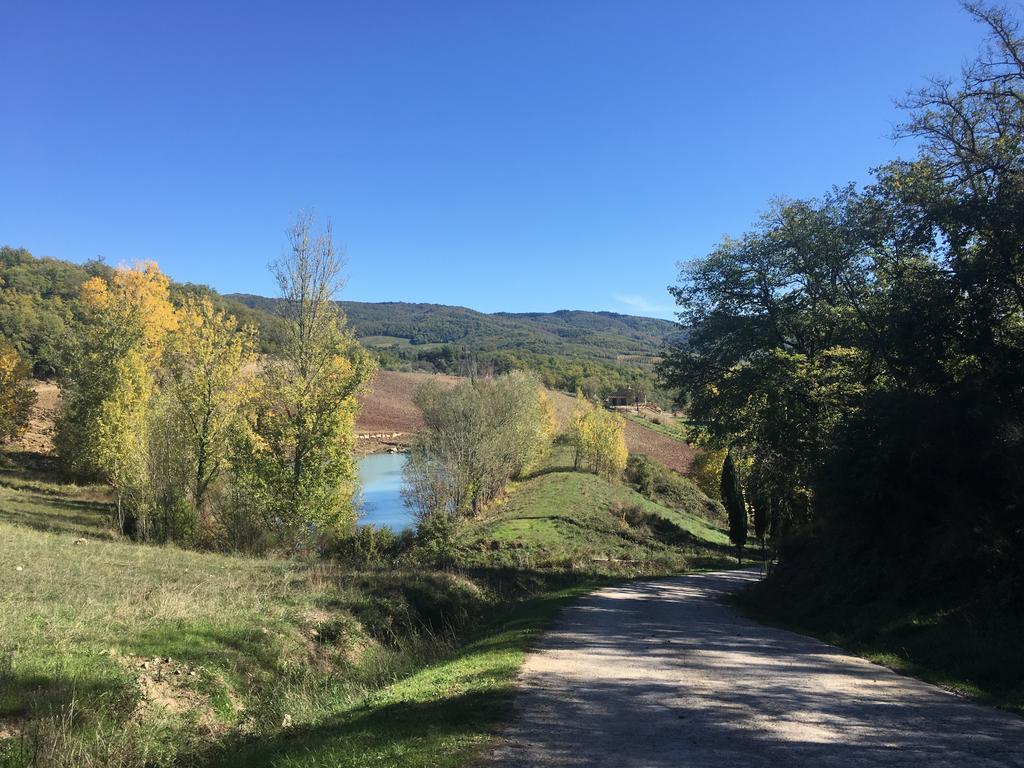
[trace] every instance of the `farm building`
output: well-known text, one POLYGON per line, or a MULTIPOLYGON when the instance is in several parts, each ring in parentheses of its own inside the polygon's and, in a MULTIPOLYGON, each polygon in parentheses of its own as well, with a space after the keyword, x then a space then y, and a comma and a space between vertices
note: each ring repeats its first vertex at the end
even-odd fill
POLYGON ((608 407, 622 407, 638 405, 644 405, 646 402, 646 398, 643 392, 637 390, 627 389, 621 389, 609 394, 605 399, 605 405, 608 407))

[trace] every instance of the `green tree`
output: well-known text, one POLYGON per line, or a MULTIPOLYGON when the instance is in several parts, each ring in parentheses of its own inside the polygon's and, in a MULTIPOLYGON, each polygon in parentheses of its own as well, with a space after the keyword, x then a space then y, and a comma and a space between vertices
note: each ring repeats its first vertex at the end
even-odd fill
POLYGON ((352 532, 355 522, 353 495, 357 479, 353 453, 355 439, 354 426, 358 408, 357 397, 376 371, 373 359, 359 346, 335 300, 344 283, 342 272, 343 262, 334 245, 330 224, 317 234, 313 217, 301 216, 288 232, 289 250, 272 268, 281 293, 285 329, 280 354, 265 363, 254 411, 244 435, 236 443, 236 474, 250 501, 267 525, 296 539, 305 538, 315 532, 319 534, 352 532))
POLYGON ((513 372, 492 380, 482 379, 464 382, 449 390, 433 383, 422 386, 415 399, 423 414, 426 426, 419 435, 407 466, 408 498, 419 514, 421 531, 448 530, 431 517, 437 514, 449 521, 476 514, 503 491, 508 482, 535 467, 551 445, 557 424, 547 394, 536 376, 522 372, 513 372))
POLYGON ((164 414, 169 434, 177 436, 180 447, 176 452, 187 476, 186 492, 191 506, 202 519, 209 521, 209 491, 228 463, 230 438, 254 395, 256 333, 252 327, 241 327, 233 316, 215 308, 211 300, 204 298, 187 298, 177 312, 177 326, 167 345, 162 383, 168 403, 164 414))
POLYGON ((747 512, 743 494, 742 484, 738 469, 734 460, 732 450, 728 450, 722 467, 721 496, 728 516, 730 541, 737 547, 737 561, 742 564, 742 551, 747 538, 748 528, 747 512))
POLYGON ((13 346, 5 340, 0 339, 0 443, 17 437, 26 427, 33 406, 36 400, 36 395, 30 384, 30 367, 27 361, 17 353, 13 346))

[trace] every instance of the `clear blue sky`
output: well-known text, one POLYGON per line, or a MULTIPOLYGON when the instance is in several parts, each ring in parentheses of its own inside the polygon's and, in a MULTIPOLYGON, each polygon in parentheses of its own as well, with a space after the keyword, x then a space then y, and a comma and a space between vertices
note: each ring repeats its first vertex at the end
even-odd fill
POLYGON ((773 196, 814 197, 836 183, 867 180, 869 167, 914 150, 888 138, 900 115, 892 101, 927 75, 954 74, 980 43, 982 32, 952 0, 876 0, 838 1, 470 0, 458 2, 55 2, 3 0, 0 17, 0 242, 77 262, 101 254, 110 264, 153 258, 176 279, 207 283, 221 290, 273 294, 266 264, 282 252, 285 228, 303 208, 331 217, 350 264, 346 299, 454 303, 486 311, 547 311, 566 307, 668 315, 676 261, 705 254, 725 233, 741 234, 773 196))

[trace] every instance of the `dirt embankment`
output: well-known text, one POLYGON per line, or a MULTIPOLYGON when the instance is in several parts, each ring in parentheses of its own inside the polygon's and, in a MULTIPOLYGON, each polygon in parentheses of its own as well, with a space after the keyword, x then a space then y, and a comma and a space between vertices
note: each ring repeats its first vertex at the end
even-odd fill
POLYGON ((60 395, 60 391, 56 383, 44 381, 34 381, 32 386, 38 398, 32 410, 26 430, 12 445, 15 450, 43 454, 52 454, 56 418, 60 395))

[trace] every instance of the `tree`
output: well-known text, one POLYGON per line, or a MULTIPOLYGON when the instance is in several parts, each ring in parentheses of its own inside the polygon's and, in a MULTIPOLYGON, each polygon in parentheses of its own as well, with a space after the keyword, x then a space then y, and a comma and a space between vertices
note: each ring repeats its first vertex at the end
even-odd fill
POLYGON ((255 331, 250 327, 241 327, 233 316, 216 309, 208 297, 197 299, 188 297, 177 313, 177 329, 170 337, 165 357, 163 389, 168 401, 164 417, 168 420, 169 434, 177 436, 179 444, 178 454, 187 478, 187 496, 192 507, 202 519, 209 516, 208 502, 209 490, 228 462, 229 438, 252 398, 255 373, 255 331))
POLYGON ((568 434, 570 442, 574 449, 574 465, 577 470, 583 467, 594 473, 607 478, 613 478, 619 475, 625 470, 629 455, 625 442, 624 431, 625 423, 622 417, 588 401, 578 391, 576 407, 569 425, 568 434))
POLYGON ((409 502, 418 510, 420 532, 447 533, 460 518, 479 513, 483 506, 498 496, 510 481, 535 467, 549 448, 556 428, 554 413, 546 392, 535 374, 513 372, 491 380, 468 381, 449 389, 433 383, 422 386, 415 399, 423 414, 426 426, 418 436, 406 470, 409 502))
POLYGON ((117 496, 118 522, 124 533, 146 539, 150 501, 146 492, 146 463, 152 403, 167 335, 175 326, 175 315, 168 298, 168 280, 151 261, 117 270, 109 281, 97 276, 83 283, 80 301, 82 320, 62 384, 62 411, 58 420, 57 447, 70 468, 79 474, 98 476, 113 487, 117 496))
POLYGON ((722 469, 721 496, 728 516, 730 541, 736 546, 738 563, 742 563, 742 551, 747 538, 748 524, 746 507, 744 501, 741 479, 734 459, 732 450, 728 450, 722 469))
POLYGON ((5 340, 0 340, 0 443, 16 437, 21 434, 26 426, 33 406, 36 400, 36 395, 30 384, 31 365, 5 340))
POLYGON ((344 285, 342 259, 335 249, 330 224, 317 234, 312 216, 301 216, 288 232, 289 250, 272 268, 280 289, 286 330, 279 356, 266 362, 253 416, 249 419, 245 435, 236 442, 237 476, 252 503, 271 527, 299 539, 315 533, 346 532, 354 529, 355 511, 352 500, 357 478, 352 452, 355 444, 354 425, 358 407, 357 396, 370 381, 376 368, 372 358, 359 346, 335 299, 344 285))

